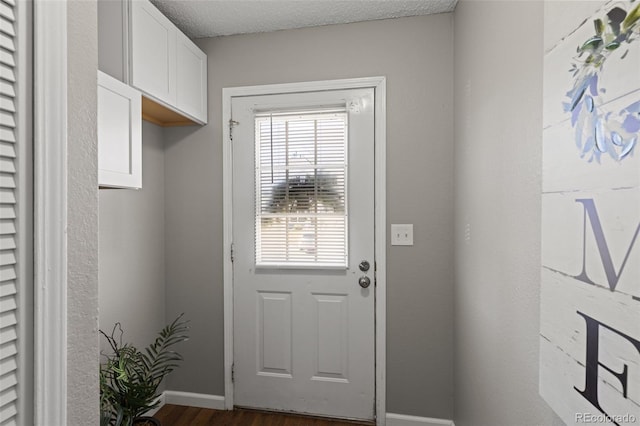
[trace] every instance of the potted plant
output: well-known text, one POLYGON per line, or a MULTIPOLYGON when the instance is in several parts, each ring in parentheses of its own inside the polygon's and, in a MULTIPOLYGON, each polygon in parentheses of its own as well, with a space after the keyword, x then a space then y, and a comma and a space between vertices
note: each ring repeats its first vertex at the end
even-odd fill
POLYGON ((188 339, 187 321, 182 320, 182 313, 173 322, 162 329, 153 343, 141 351, 131 344, 122 342, 123 331, 120 323, 115 324, 110 335, 101 330, 100 331, 111 347, 112 353, 103 355, 105 361, 100 364, 100 426, 160 425, 159 421, 150 417, 143 417, 143 414, 159 405, 159 397, 158 388, 165 376, 175 369, 183 358, 180 354, 170 349, 176 344, 188 339))

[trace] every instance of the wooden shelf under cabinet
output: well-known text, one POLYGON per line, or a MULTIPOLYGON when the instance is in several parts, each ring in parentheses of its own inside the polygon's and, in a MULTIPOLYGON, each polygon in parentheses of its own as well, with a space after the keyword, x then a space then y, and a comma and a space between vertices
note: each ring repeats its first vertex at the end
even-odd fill
POLYGON ((199 125, 199 124, 176 112, 166 107, 143 95, 142 98, 142 119, 160 126, 165 127, 187 126, 194 125, 199 125))

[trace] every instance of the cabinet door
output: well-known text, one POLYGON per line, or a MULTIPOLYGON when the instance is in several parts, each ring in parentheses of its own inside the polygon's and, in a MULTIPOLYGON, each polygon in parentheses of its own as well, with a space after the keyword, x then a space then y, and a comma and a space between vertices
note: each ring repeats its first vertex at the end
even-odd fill
POLYGON ((206 124, 207 120, 207 56, 188 38, 183 33, 177 32, 177 108, 200 121, 206 124))
POLYGON ((141 97, 140 92, 101 72, 98 72, 98 145, 99 185, 108 187, 134 188, 139 189, 142 185, 142 166, 141 145, 142 141, 141 128, 141 97))
POLYGON ((176 79, 175 75, 176 69, 176 40, 177 28, 156 8, 148 0, 137 0, 131 2, 131 25, 130 29, 131 41, 131 81, 132 85, 159 100, 172 105, 176 104, 176 79))

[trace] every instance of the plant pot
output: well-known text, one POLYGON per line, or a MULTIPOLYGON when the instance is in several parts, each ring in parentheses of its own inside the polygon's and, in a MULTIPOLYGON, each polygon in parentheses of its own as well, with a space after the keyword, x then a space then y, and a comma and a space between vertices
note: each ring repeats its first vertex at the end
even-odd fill
POLYGON ((159 420, 152 417, 142 416, 143 417, 138 417, 133 421, 133 425, 136 426, 162 426, 161 422, 159 420))

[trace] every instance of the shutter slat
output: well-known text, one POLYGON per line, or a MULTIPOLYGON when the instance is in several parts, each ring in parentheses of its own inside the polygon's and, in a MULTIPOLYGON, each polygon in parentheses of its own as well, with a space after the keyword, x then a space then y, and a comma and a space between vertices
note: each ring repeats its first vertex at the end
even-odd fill
POLYGON ((0 157, 4 157, 15 158, 16 156, 16 152, 15 147, 11 144, 0 140, 0 157))
POLYGON ((16 142, 15 131, 14 129, 2 127, 0 125, 0 156, 15 158, 15 149, 8 144, 13 144, 16 142), (13 148, 12 153, 8 153, 1 147, 4 145, 7 147, 13 148))
POLYGON ((15 163, 13 159, 2 157, 0 157, 0 171, 4 173, 15 173, 16 171, 15 163))
MULTIPOLYGON (((14 272, 13 278, 9 278, 10 275, 7 273, 6 278, 0 269, 0 298, 5 297, 12 296, 17 294, 17 289, 15 281, 12 281, 16 278, 14 272)), ((9 268, 12 269, 14 268, 9 268)))
POLYGON ((0 5, 0 16, 1 16, 12 22, 15 22, 15 17, 14 8, 10 5, 5 2, 1 2, 0 5))
MULTIPOLYGON (((10 98, 0 95, 0 109, 15 114, 16 110, 15 102, 14 99, 10 98)), ((4 140, 4 139, 0 134, 0 140, 4 140)))
POLYGON ((0 173, 0 188, 16 188, 15 174, 9 173, 0 173))
POLYGON ((15 219, 16 217, 16 212, 14 207, 10 205, 1 205, 0 203, 0 221, 7 219, 15 219))
POLYGON ((16 256, 14 251, 12 250, 0 250, 0 266, 5 266, 12 265, 16 264, 16 256))
POLYGON ((14 234, 16 233, 16 229, 15 224, 13 220, 0 220, 0 234, 4 235, 5 234, 14 234))
MULTIPOLYGON (((2 310, 4 308, 0 304, 0 324, 2 324, 2 327, 15 327, 18 322, 18 318, 16 315, 16 307, 14 302, 12 310, 11 308, 11 304, 6 302, 5 307, 7 308, 6 312, 2 310)), ((15 297, 6 297, 3 299, 15 299, 15 297)))
POLYGON ((0 16, 0 32, 2 32, 10 36, 15 36, 15 28, 13 22, 12 22, 4 17, 5 16, 0 16))
MULTIPOLYGON (((15 204, 16 202, 15 193, 12 189, 6 188, 0 188, 0 204, 15 204)), ((0 156, 0 164, 3 160, 0 156)))
POLYGON ((9 51, 14 52, 15 52, 15 46, 14 37, 11 36, 0 32, 0 47, 9 51))
MULTIPOLYGON (((18 398, 17 390, 14 386, 5 391, 0 394, 0 413, 4 412, 4 409, 11 406, 15 406, 18 398)), ((11 409, 7 410, 7 414, 11 414, 11 416, 4 420, 3 423, 0 423, 2 426, 9 425, 8 420, 16 416, 17 412, 11 409)))
POLYGON ((1 48, 0 49, 0 63, 4 64, 8 66, 15 67, 15 58, 14 53, 1 48))
POLYGON ((5 64, 0 63, 0 78, 1 78, 12 83, 16 83, 16 78, 14 68, 5 64))
POLYGON ((13 84, 12 83, 0 80, 0 94, 14 98, 16 95, 15 88, 13 84))
MULTIPOLYGON (((17 424, 15 421, 15 417, 17 416, 17 403, 13 402, 0 407, 0 426, 9 426, 17 424)), ((17 383, 17 377, 14 377, 16 384, 10 381, 6 381, 7 386, 12 386, 10 387, 15 388, 17 383)), ((4 385, 4 383, 0 378, 0 386, 4 385)))
POLYGON ((12 250, 16 248, 16 244, 15 237, 12 235, 0 235, 0 250, 12 250))
POLYGON ((0 346, 0 359, 3 359, 11 357, 16 355, 17 353, 17 346, 15 342, 16 341, 14 341, 1 345, 0 346))
POLYGON ((15 128, 16 123, 15 120, 15 114, 11 113, 12 112, 2 111, 0 109, 0 126, 2 126, 7 127, 11 129, 15 128))
MULTIPOLYGON (((3 330, 3 331, 0 335, 0 345, 11 344, 16 342, 17 340, 17 332, 15 327, 3 330)), ((0 385, 0 390, 2 390, 6 388, 0 385)))

